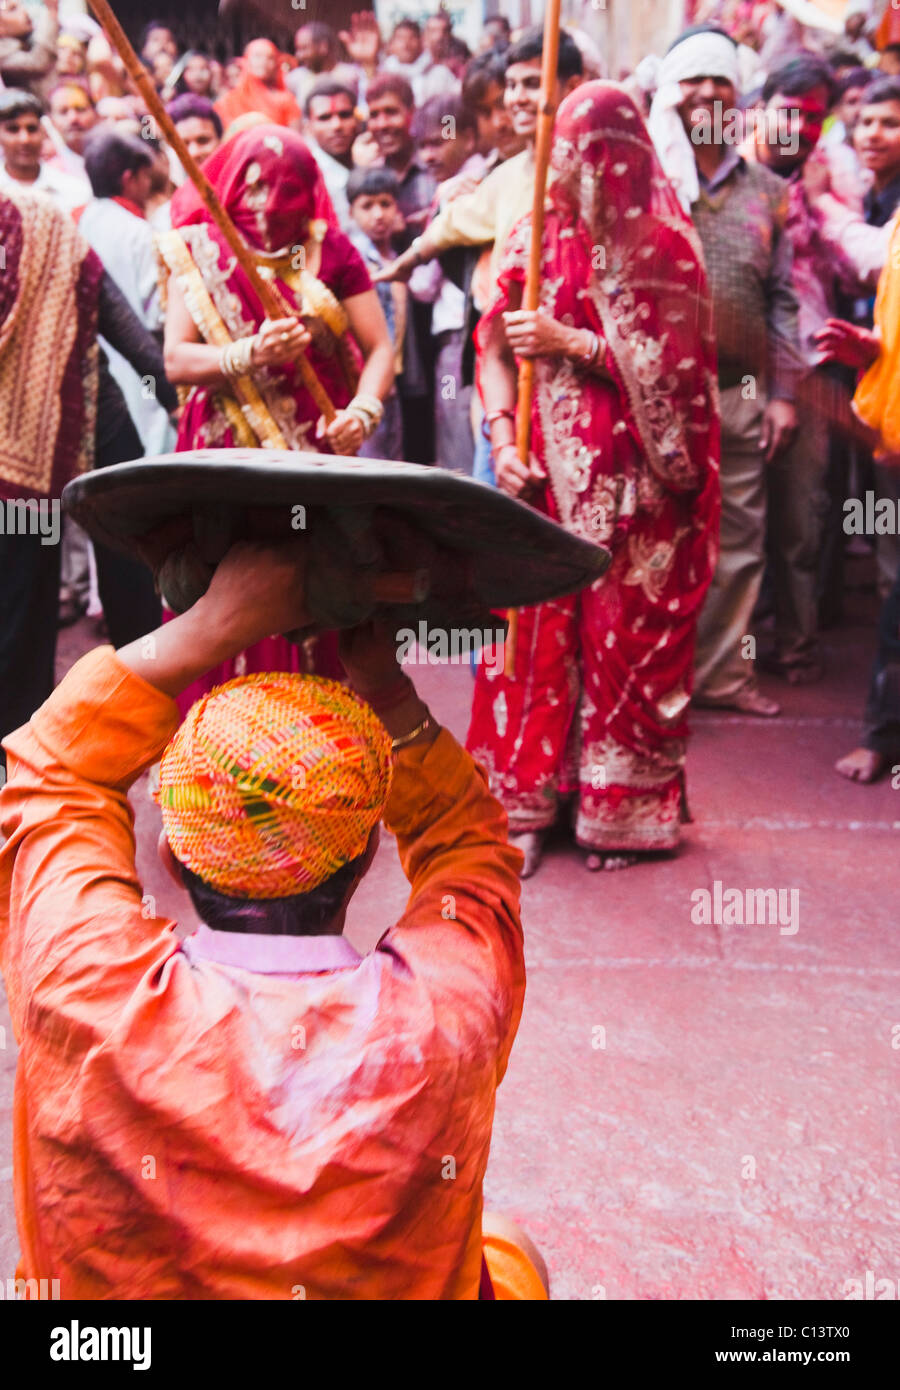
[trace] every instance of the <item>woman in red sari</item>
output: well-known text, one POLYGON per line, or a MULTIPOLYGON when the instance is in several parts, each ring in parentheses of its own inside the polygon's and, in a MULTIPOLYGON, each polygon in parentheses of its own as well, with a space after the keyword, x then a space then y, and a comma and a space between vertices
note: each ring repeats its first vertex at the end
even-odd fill
POLYGON ((604 578, 579 595, 521 611, 513 677, 478 667, 468 748, 488 769, 493 790, 508 811, 511 835, 525 852, 524 877, 538 866, 544 834, 556 820, 562 799, 574 796, 574 833, 591 869, 624 866, 641 852, 675 849, 686 810, 684 771, 696 620, 713 572, 717 549, 719 424, 711 308, 700 244, 656 158, 643 121, 631 98, 615 84, 594 81, 575 90, 559 108, 555 131, 543 244, 540 310, 521 311, 531 218, 514 229, 500 270, 497 298, 479 328, 479 383, 489 424, 499 487, 537 506, 573 532, 608 547, 614 559, 604 578), (516 358, 535 358, 531 463, 523 467, 515 447, 516 358))
MULTIPOLYGON (((196 198, 179 205, 178 225, 158 239, 169 272, 165 346, 167 373, 173 383, 190 388, 182 409, 176 448, 180 451, 209 448, 258 447, 354 455, 375 426, 394 379, 393 350, 381 306, 364 264, 351 242, 326 220, 317 218, 319 169, 301 137, 281 127, 259 125, 223 144, 203 167, 235 225, 284 303, 285 317, 270 322, 225 239, 196 198), (295 366, 302 350, 336 408, 336 417, 327 427, 295 366)), ((179 702, 183 710, 213 686, 238 675, 268 670, 307 671, 338 676, 335 644, 322 641, 315 652, 276 637, 253 647, 190 688, 179 702)))

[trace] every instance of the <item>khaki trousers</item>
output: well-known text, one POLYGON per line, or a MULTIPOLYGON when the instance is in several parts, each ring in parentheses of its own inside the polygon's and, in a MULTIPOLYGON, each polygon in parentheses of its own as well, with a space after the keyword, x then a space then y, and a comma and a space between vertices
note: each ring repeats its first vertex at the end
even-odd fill
MULTIPOLYGON (((799 407, 799 429, 794 445, 768 465, 768 551, 771 565, 775 616, 775 654, 783 669, 808 666, 819 657, 818 625, 819 565, 830 508, 826 485, 830 428, 824 409, 817 409, 815 394, 812 400, 799 407)), ((824 372, 817 371, 812 378, 825 405, 837 389, 824 372)))
POLYGON ((744 399, 744 387, 738 386, 721 390, 722 434, 721 467, 722 508, 719 561, 698 624, 695 684, 695 695, 706 701, 724 703, 755 680, 754 661, 743 653, 754 648, 742 640, 750 634, 752 616, 762 582, 765 558, 767 468, 759 446, 766 398, 744 399))

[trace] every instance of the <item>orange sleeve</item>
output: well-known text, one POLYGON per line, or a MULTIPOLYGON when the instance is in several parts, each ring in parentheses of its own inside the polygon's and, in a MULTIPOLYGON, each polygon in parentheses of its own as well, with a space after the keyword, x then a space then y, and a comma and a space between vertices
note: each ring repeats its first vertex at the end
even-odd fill
POLYGON ((397 759, 384 823, 396 836, 399 856, 412 889, 404 916, 379 945, 402 953, 449 1013, 490 1035, 498 1057, 497 1081, 502 1078, 521 1014, 525 983, 522 930, 519 913, 521 852, 509 844, 506 812, 489 791, 484 771, 444 728, 433 744, 402 750, 397 759))
POLYGON ((5 739, 9 778, 0 796, 0 834, 7 838, 0 855, 0 966, 6 981, 14 1030, 21 1038, 26 1024, 44 1018, 46 1027, 69 1023, 74 1053, 115 1017, 141 977, 178 949, 172 923, 156 918, 153 899, 144 899, 136 873, 133 816, 126 794, 131 783, 159 757, 179 722, 175 703, 124 667, 109 646, 82 657, 28 724, 5 739))

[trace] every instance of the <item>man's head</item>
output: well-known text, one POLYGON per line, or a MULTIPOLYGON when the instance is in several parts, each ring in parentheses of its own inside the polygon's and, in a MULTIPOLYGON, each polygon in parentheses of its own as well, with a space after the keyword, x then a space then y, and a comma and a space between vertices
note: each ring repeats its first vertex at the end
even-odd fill
POLYGON ((887 76, 900 76, 900 44, 893 43, 886 46, 881 52, 878 65, 880 72, 887 76))
POLYGON ((154 55, 149 65, 154 82, 158 89, 162 90, 169 82, 175 67, 175 60, 169 52, 164 50, 154 55))
POLYGON ((336 682, 280 672, 240 678, 216 689, 195 704, 162 757, 158 794, 165 841, 204 921, 213 928, 303 935, 340 931, 347 902, 375 852, 377 831, 391 783, 391 742, 375 712, 336 682))
POLYGON ((848 136, 852 136, 867 89, 875 79, 873 73, 867 68, 856 66, 837 79, 832 109, 836 118, 841 121, 848 136))
POLYGON ((453 177, 475 150, 476 138, 476 120, 474 111, 464 103, 461 97, 438 96, 428 100, 416 114, 413 127, 419 161, 439 183, 453 177))
POLYGON ((174 99, 167 107, 167 112, 193 158, 200 164, 212 155, 221 143, 223 134, 223 124, 211 101, 204 97, 187 93, 174 99))
POLYGON ((347 183, 347 194, 351 215, 358 226, 378 246, 388 242, 402 224, 398 203, 399 181, 391 169, 374 167, 355 169, 347 183))
POLYGON ((489 52, 493 49, 504 49, 508 47, 511 41, 511 27, 510 22, 505 16, 495 15, 485 21, 482 32, 482 37, 479 47, 479 53, 489 52))
POLYGON ((41 122, 43 107, 41 101, 30 93, 12 88, 0 89, 0 149, 6 168, 12 177, 27 182, 34 182, 40 174, 40 160, 44 134, 41 122))
POLYGON ((359 129, 354 95, 348 87, 324 77, 314 83, 306 96, 304 108, 308 132, 322 150, 336 159, 343 161, 349 160, 353 144, 359 129))
POLYGON ((83 154, 86 138, 98 121, 97 112, 86 85, 74 81, 60 84, 54 88, 49 97, 49 114, 52 124, 62 137, 67 147, 79 155, 83 154))
MULTIPOLYGON (((529 30, 508 49, 506 56, 505 85, 504 101, 511 118, 515 135, 531 141, 536 134, 539 106, 543 45, 543 30, 539 26, 529 30)), ((553 101, 556 106, 581 82, 583 75, 583 59, 578 46, 565 30, 560 30, 556 90, 553 101)))
POLYGON ((877 186, 885 186, 900 177, 900 78, 879 77, 865 90, 854 136, 854 145, 862 163, 875 177, 877 186))
POLYGON ((319 22, 312 22, 302 26, 296 31, 294 45, 295 56, 298 64, 313 73, 318 74, 329 71, 336 65, 338 57, 338 43, 336 33, 329 25, 319 22))
POLYGON ((390 163, 402 163, 411 159, 414 147, 411 130, 415 107, 412 88, 405 78, 396 73, 382 72, 370 83, 367 90, 368 118, 368 129, 374 138, 383 158, 390 163))
POLYGON ((447 50, 452 31, 452 24, 449 16, 444 10, 439 10, 436 14, 428 17, 425 21, 422 38, 424 47, 436 64, 444 61, 447 55, 447 50))
POLYGON ((212 91, 214 78, 213 68, 210 60, 204 53, 194 52, 187 59, 181 77, 181 85, 185 92, 190 93, 196 96, 209 97, 212 91))
POLYGON ((171 29, 161 21, 153 20, 144 27, 140 45, 140 54, 146 63, 151 64, 158 53, 165 51, 174 59, 178 58, 179 49, 177 41, 171 29))
POLYGON ((769 74, 761 93, 766 115, 765 139, 758 143, 760 157, 776 172, 787 174, 804 165, 818 143, 834 94, 834 81, 828 65, 815 57, 805 55, 791 60, 769 74))
POLYGON ((65 33, 60 36, 57 47, 56 70, 58 78, 81 76, 87 71, 87 52, 86 45, 74 35, 65 33))
POLYGON ((466 67, 462 85, 462 97, 464 105, 473 111, 476 119, 476 149, 485 157, 495 150, 503 160, 523 149, 523 142, 515 133, 510 115, 504 101, 505 73, 506 66, 505 59, 492 52, 476 56, 466 67))
POLYGON ((714 25, 699 25, 686 30, 667 52, 659 82, 677 81, 682 99, 676 109, 686 132, 694 144, 719 142, 715 138, 723 127, 725 113, 735 110, 737 98, 737 45, 726 32, 714 25), (717 112, 721 119, 716 122, 717 112))
POLYGON ((33 33, 33 25, 29 14, 20 0, 6 0, 0 13, 0 37, 5 38, 27 39, 33 33))
POLYGON ((388 47, 389 53, 404 65, 416 62, 421 55, 423 47, 421 33, 419 26, 414 20, 401 20, 396 24, 389 40, 388 47))
POLYGON ((827 60, 828 64, 836 83, 842 82, 843 78, 860 67, 860 60, 858 56, 849 50, 839 50, 829 53, 827 60))
POLYGON ((248 44, 244 51, 245 68, 248 72, 268 86, 275 86, 278 80, 280 61, 279 51, 274 43, 266 39, 255 39, 248 44))
POLYGON ((124 197, 143 209, 152 194, 154 185, 154 155, 148 147, 148 143, 137 136, 122 133, 115 129, 107 130, 101 129, 89 139, 85 149, 85 169, 95 198, 124 197))

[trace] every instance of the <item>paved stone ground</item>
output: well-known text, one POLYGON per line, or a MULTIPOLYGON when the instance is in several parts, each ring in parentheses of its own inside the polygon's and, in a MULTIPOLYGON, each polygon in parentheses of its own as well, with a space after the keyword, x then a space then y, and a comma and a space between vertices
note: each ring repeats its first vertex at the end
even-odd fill
MULTIPOLYGON (((784 701, 784 715, 775 722, 698 712, 689 762, 689 789, 694 817, 682 854, 611 875, 589 875, 563 838, 523 892, 529 983, 523 1021, 499 1099, 485 1199, 523 1222, 546 1253, 556 1298, 695 1299, 842 1299, 849 1279, 900 1278, 900 1203, 896 1098, 900 1061, 892 1030, 900 1028, 900 950, 895 897, 900 795, 888 779, 869 789, 850 785, 831 771, 836 756, 854 746, 873 644, 873 599, 854 592, 844 626, 826 635, 829 674, 821 686, 794 690, 773 682, 764 687, 784 701), (694 925, 691 894, 717 880, 727 888, 798 889, 799 929, 694 925)), ((348 932, 364 948, 402 908, 406 888, 387 835, 374 870, 355 904, 348 932)), ((14 1056, 5 1006, 0 1006, 8 1044, 0 1053, 0 1278, 12 1273, 17 1245, 11 1206, 10 1122, 14 1056)), ((155 812, 144 785, 135 792, 143 880, 166 911, 188 924, 191 909, 154 862, 155 812)), ((420 668, 420 687, 442 721, 464 736, 471 689, 467 669, 420 668)), ((60 670, 97 639, 84 622, 61 636, 60 670)))

